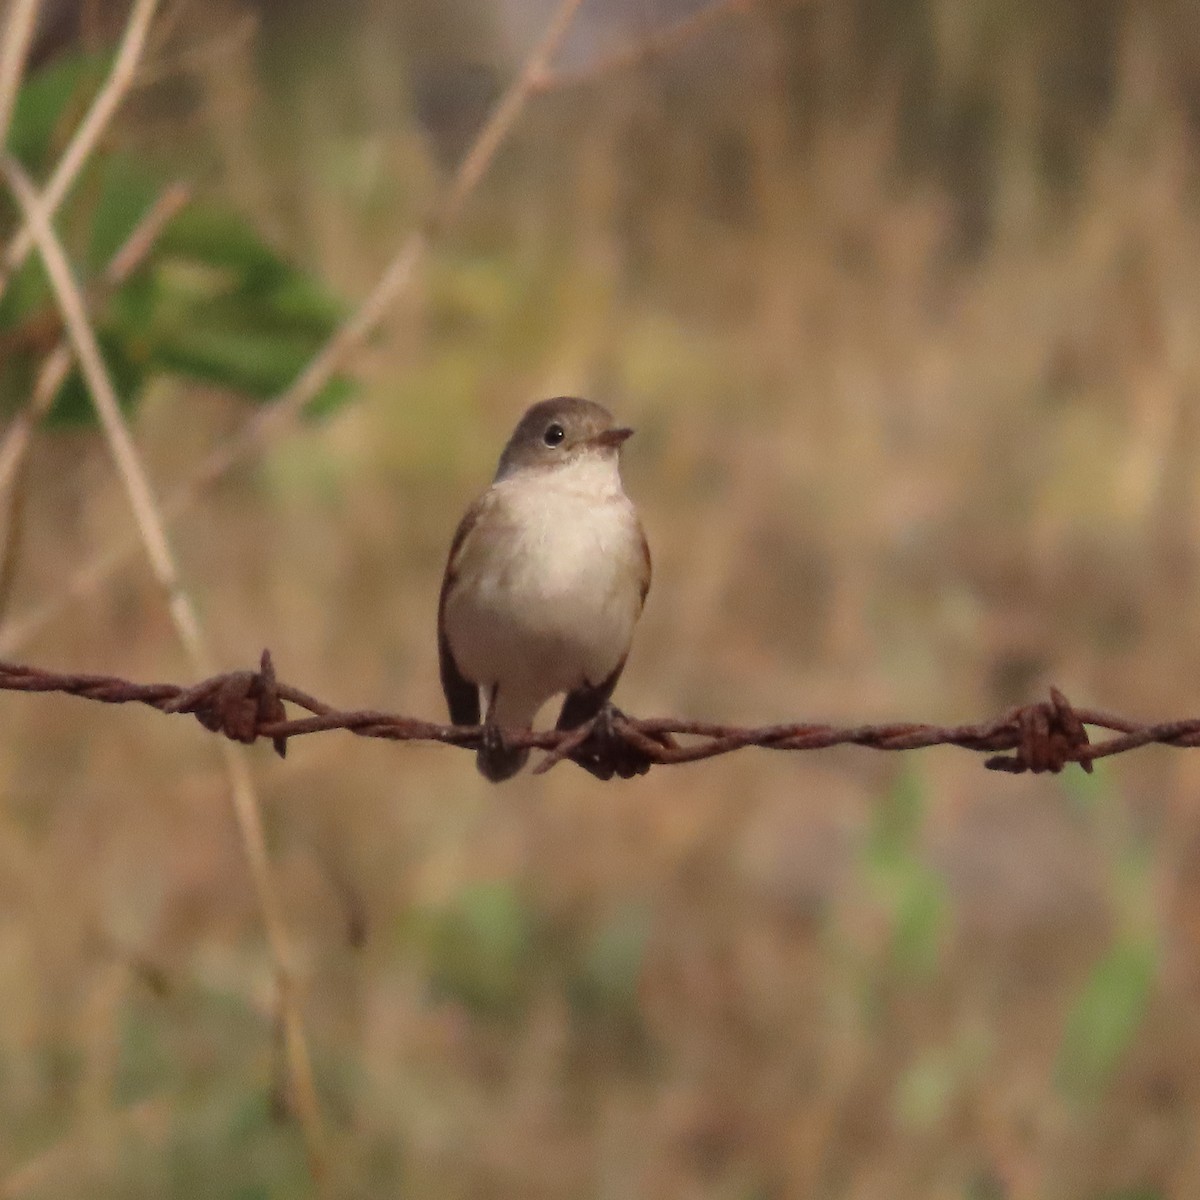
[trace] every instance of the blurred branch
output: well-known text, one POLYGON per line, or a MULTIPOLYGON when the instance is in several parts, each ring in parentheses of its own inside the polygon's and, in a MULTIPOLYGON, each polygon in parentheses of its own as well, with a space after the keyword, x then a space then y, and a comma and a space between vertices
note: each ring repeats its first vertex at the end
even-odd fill
MULTIPOLYGON (((134 0, 111 71, 64 152, 43 192, 43 198, 51 218, 85 164, 131 86, 159 0, 134 0)), ((27 222, 21 227, 0 258, 0 298, 4 293, 12 274, 22 266, 33 245, 33 238, 27 222)))
POLYGON ((540 93, 590 84, 673 53, 684 45, 730 16, 745 14, 755 7, 759 0, 714 0, 714 2, 645 38, 600 56, 578 67, 559 70, 546 70, 535 80, 534 90, 540 93))
POLYGON ((262 450, 289 425, 330 381, 346 360, 376 330, 391 305, 406 291, 433 235, 444 232, 457 221, 467 201, 504 143, 534 88, 536 80, 560 44, 583 0, 563 0, 517 78, 500 98, 456 172, 426 229, 412 232, 386 267, 373 289, 287 389, 247 422, 241 431, 206 457, 181 491, 168 499, 167 510, 173 516, 187 507, 198 494, 238 462, 262 450))
MULTIPOLYGON (((2 627, 12 591, 19 555, 22 532, 28 453, 34 430, 50 409, 69 373, 73 359, 69 342, 64 337, 46 357, 39 370, 30 400, 14 417, 0 442, 0 496, 8 496, 8 506, 0 552, 0 623, 2 627)), ((105 289, 118 288, 144 261, 165 226, 190 199, 190 190, 182 184, 175 184, 164 190, 110 260, 100 280, 105 289)))
MULTIPOLYGON (((11 421, 0 443, 0 493, 4 492, 25 454, 34 427, 46 413, 66 378, 73 360, 69 343, 64 337, 46 356, 38 375, 30 402, 11 421)), ((144 215, 126 240, 109 261, 100 279, 103 290, 108 291, 120 287, 146 259, 165 226, 189 200, 191 194, 188 186, 178 183, 167 187, 144 215)))
POLYGON ((191 186, 177 181, 163 190, 110 260, 102 275, 102 283, 110 289, 120 287, 146 260, 166 226, 190 201, 192 194, 191 186))
MULTIPOLYGON (((563 0, 515 81, 500 99, 461 164, 427 228, 411 233, 364 301, 286 391, 204 461, 188 483, 167 502, 166 515, 182 513, 204 489, 237 462, 267 446, 326 385, 350 353, 359 348, 379 324, 390 305, 407 289, 432 236, 450 228, 500 149, 583 1, 563 0)), ((178 587, 178 578, 165 536, 163 510, 156 505, 123 422, 65 260, 49 221, 103 126, 96 113, 107 120, 130 81, 157 0, 137 0, 111 78, 66 152, 39 203, 11 163, 8 174, 15 190, 25 195, 25 226, 0 263, 0 291, 35 239, 30 231, 36 220, 48 272, 59 277, 55 286, 69 332, 116 458, 125 465, 123 473, 147 552, 167 593, 182 637, 201 653, 198 625, 186 595, 178 587)), ((294 988, 290 946, 270 871, 261 819, 243 758, 229 746, 225 757, 233 785, 234 803, 276 966, 283 1034, 312 1172, 320 1179, 324 1172, 324 1141, 310 1060, 294 988)), ((124 546, 78 574, 69 591, 104 578, 130 555, 124 546)), ((16 634, 17 640, 31 628, 28 621, 16 634)))
POLYGON ((41 0, 12 0, 0 45, 0 151, 5 147, 11 118, 24 73, 28 51, 36 25, 41 0))
MULTIPOLYGON (((1050 700, 1018 706, 986 722, 949 726, 907 722, 847 726, 813 723, 744 727, 675 718, 634 719, 611 708, 575 730, 504 730, 509 745, 550 751, 538 773, 585 751, 594 766, 608 738, 612 754, 631 753, 647 766, 700 761, 752 746, 774 750, 809 751, 851 745, 892 752, 947 745, 989 755, 985 767, 1009 773, 1056 773, 1074 761, 1090 772, 1093 761, 1155 743, 1183 749, 1200 747, 1200 718, 1146 724, 1096 709, 1074 707, 1059 690, 1051 689, 1050 700), (1090 743, 1087 725, 1117 734, 1099 743, 1090 743), (682 746, 676 736, 695 739, 682 746)), ((62 693, 108 704, 141 703, 163 712, 193 714, 205 728, 245 744, 268 738, 282 756, 289 738, 340 728, 362 737, 439 743, 477 750, 488 735, 485 727, 447 725, 375 710, 339 710, 294 687, 277 681, 270 654, 264 650, 259 670, 219 674, 190 687, 167 684, 138 684, 118 677, 61 673, 0 661, 0 690, 62 693), (295 704, 313 715, 289 720, 284 702, 295 704)))
POLYGON ((102 429, 123 482, 152 570, 168 597, 171 613, 190 658, 197 664, 205 660, 203 640, 191 601, 182 587, 155 500, 127 426, 86 311, 81 289, 75 280, 64 251, 50 223, 51 203, 36 194, 30 181, 16 161, 6 156, 0 163, 1 169, 21 210, 27 231, 40 253, 73 350, 92 398, 102 429))
POLYGON ((260 22, 259 14, 246 11, 238 17, 226 31, 178 53, 174 57, 148 60, 139 68, 134 86, 140 89, 187 72, 220 65, 252 42, 258 33, 260 22))
MULTIPOLYGON (((51 222, 49 201, 37 195, 27 177, 13 159, 5 157, 0 164, 41 257, 110 451, 123 482, 149 564, 167 599, 168 608, 184 649, 196 670, 207 671, 208 652, 195 607, 182 581, 151 486, 123 415, 85 309, 83 297, 51 222)), ((311 1173, 319 1183, 325 1178, 327 1166, 325 1139, 306 1038, 299 1010, 293 956, 282 907, 272 876, 261 812, 245 757, 227 742, 222 747, 236 817, 262 914, 274 965, 287 1057, 311 1173)))
MULTIPOLYGON (((259 454, 287 429, 353 353, 375 331, 391 305, 407 290, 433 238, 445 233, 458 220, 470 196, 491 165, 567 33, 583 0, 561 0, 548 26, 511 85, 500 98, 458 168, 426 227, 411 232, 364 300, 286 390, 245 422, 241 430, 209 453, 185 481, 164 500, 161 511, 167 523, 174 520, 192 506, 203 492, 239 463, 259 454)), ((59 594, 21 620, 11 623, 0 637, 0 653, 9 653, 23 644, 75 600, 92 593, 137 553, 137 541, 127 539, 106 549, 78 569, 59 594)))

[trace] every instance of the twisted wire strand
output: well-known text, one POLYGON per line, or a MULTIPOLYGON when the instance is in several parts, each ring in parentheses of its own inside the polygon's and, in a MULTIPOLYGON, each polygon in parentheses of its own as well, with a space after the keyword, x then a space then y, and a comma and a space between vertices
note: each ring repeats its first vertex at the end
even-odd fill
MULTIPOLYGON (((605 736, 648 766, 699 761, 751 747, 783 751, 811 751, 846 745, 893 752, 948 745, 987 755, 985 767, 1010 773, 1058 772, 1073 761, 1089 772, 1093 761, 1153 744, 1182 748, 1200 746, 1200 717, 1146 724, 1097 709, 1074 707, 1059 690, 1051 689, 1050 699, 1018 706, 984 722, 946 726, 911 721, 843 726, 814 722, 745 727, 676 718, 636 718, 614 710, 574 730, 503 731, 508 744, 548 752, 537 771, 544 772, 564 759, 578 758, 588 746, 593 759, 606 751, 596 740, 602 723, 605 736), (1114 735, 1094 743, 1089 739, 1088 726, 1114 735)), ((114 676, 56 672, 0 660, 0 691, 61 693, 108 704, 139 703, 165 713, 191 714, 206 728, 247 744, 264 737, 282 757, 291 738, 334 730, 387 740, 435 742, 475 750, 485 741, 484 726, 456 726, 373 709, 342 710, 276 678, 270 651, 264 651, 258 671, 223 672, 190 686, 160 683, 144 684, 114 676), (305 711, 305 716, 289 716, 287 703, 305 711)))

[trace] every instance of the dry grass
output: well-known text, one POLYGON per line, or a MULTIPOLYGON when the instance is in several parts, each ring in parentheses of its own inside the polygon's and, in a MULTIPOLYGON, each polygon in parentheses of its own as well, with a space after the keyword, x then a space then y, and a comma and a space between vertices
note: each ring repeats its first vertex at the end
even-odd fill
MULTIPOLYGON (((270 644, 284 674, 332 700, 440 712, 432 624, 448 536, 520 409, 533 397, 568 388, 604 398, 639 428, 625 469, 655 548, 656 582, 619 700, 630 709, 760 721, 782 716, 969 718, 1058 683, 1074 698, 1161 716, 1196 707, 1200 272, 1191 133, 1156 81, 1173 46, 1132 23, 1111 108, 1068 193, 1035 186, 1014 164, 983 250, 962 249, 962 212, 939 181, 897 169, 895 108, 883 102, 821 126, 797 149, 786 103, 792 15, 773 9, 742 27, 731 67, 697 45, 704 87, 651 70, 538 100, 463 232, 429 259, 419 291, 365 355, 366 396, 327 425, 308 427, 223 486, 179 531, 175 546, 221 662, 245 663, 270 644)), ((1200 1044, 1194 1010, 1200 955, 1194 757, 1150 749, 1084 782, 996 778, 945 750, 897 764, 854 753, 784 760, 763 752, 605 787, 574 770, 491 789, 459 753, 325 738, 257 762, 272 849, 307 988, 305 1008, 342 1194, 430 1197, 1168 1197, 1194 1195, 1200 1180, 1200 1044), (346 925, 366 914, 366 944, 350 947, 346 925)), ((271 1117, 271 970, 220 775, 200 734, 153 716, 24 696, 4 700, 0 753, 0 1195, 305 1195, 300 1138, 271 1117)), ((433 188, 434 166, 381 59, 392 21, 381 8, 345 32, 330 61, 262 85, 248 56, 200 74, 202 98, 183 137, 211 148, 215 183, 354 296, 364 291, 433 188)), ((37 602, 129 518, 98 443, 73 435, 39 440, 31 464, 25 559, 13 606, 37 602)), ((158 679, 184 672, 154 585, 138 567, 29 648, 32 660, 158 679)), ((163 389, 143 408, 137 438, 161 492, 241 417, 234 400, 163 389)))

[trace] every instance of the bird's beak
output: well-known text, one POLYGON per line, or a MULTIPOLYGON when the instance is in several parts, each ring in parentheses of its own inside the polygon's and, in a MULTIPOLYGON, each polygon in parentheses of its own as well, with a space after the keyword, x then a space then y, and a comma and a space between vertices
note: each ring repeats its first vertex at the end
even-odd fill
POLYGON ((616 448, 623 444, 634 432, 633 428, 623 427, 618 427, 602 431, 591 439, 592 444, 606 448, 616 448))

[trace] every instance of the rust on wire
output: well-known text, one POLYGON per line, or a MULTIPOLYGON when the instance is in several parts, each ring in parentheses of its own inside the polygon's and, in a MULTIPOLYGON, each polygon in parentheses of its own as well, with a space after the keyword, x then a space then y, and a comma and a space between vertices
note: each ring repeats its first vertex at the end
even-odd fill
MULTIPOLYGON (((697 761, 751 747, 800 752, 850 744, 883 751, 905 751, 945 744, 988 755, 986 768, 1011 773, 1057 773, 1073 762, 1090 772, 1094 760, 1153 744, 1183 747, 1200 746, 1200 717, 1148 725, 1098 710, 1074 707, 1060 691, 1052 688, 1049 700, 1016 707, 989 721, 954 726, 908 723, 838 726, 820 723, 785 724, 750 728, 672 718, 637 719, 612 708, 575 730, 505 731, 509 744, 546 751, 539 773, 566 759, 598 766, 609 776, 642 774, 651 766, 697 761), (1088 726, 1114 735, 1097 742, 1089 741, 1088 726)), ((265 737, 283 757, 290 738, 339 728, 366 737, 405 741, 430 741, 477 750, 485 736, 484 727, 447 725, 376 710, 339 710, 277 679, 269 651, 264 651, 258 670, 219 674, 187 688, 171 684, 141 684, 113 676, 62 673, 0 661, 0 690, 62 693, 105 703, 141 703, 166 713, 191 713, 205 728, 247 744, 265 737), (287 703, 307 712, 307 716, 289 717, 287 703)))

